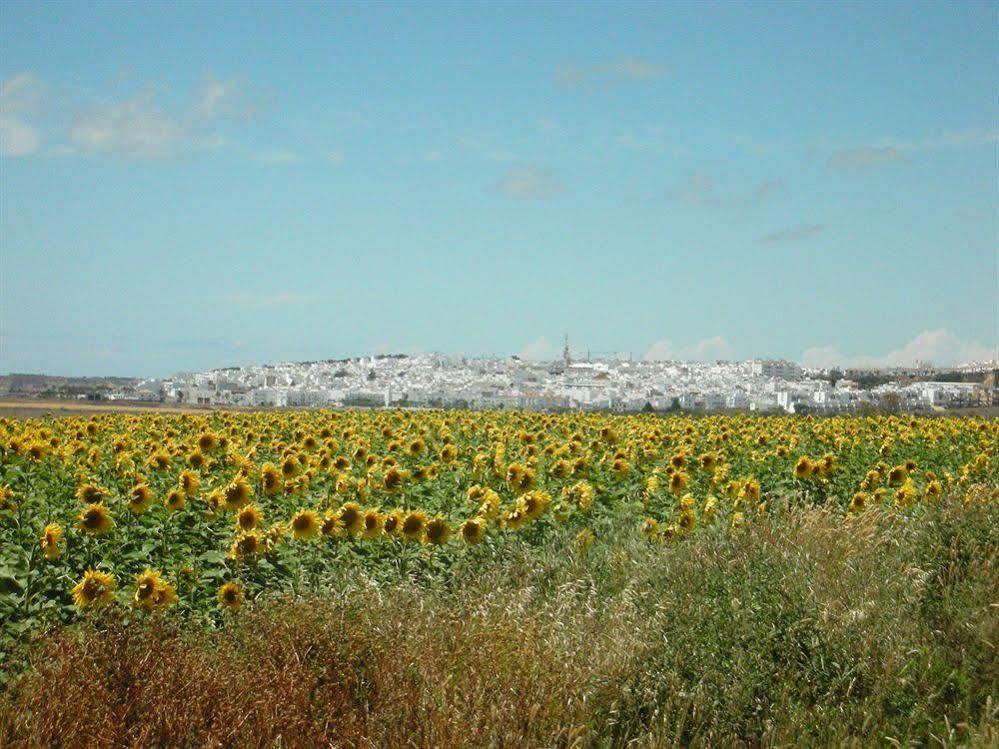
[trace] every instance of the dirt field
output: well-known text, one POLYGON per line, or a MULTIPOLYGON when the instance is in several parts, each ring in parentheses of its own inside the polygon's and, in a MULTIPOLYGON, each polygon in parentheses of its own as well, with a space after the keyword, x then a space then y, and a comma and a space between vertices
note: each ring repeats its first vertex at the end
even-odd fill
POLYGON ((204 407, 169 404, 99 401, 81 401, 46 399, 14 398, 0 398, 0 417, 31 418, 74 416, 107 413, 140 413, 151 412, 176 413, 195 412, 213 410, 212 407, 204 407))

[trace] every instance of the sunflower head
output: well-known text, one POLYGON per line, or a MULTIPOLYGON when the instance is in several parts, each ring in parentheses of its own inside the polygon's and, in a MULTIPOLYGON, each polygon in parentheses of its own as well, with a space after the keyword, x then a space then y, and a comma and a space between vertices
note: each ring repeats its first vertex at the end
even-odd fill
POLYGON ((95 484, 90 483, 86 483, 79 486, 76 491, 76 497, 86 504, 96 504, 103 501, 109 494, 105 489, 95 484))
POLYGON ((223 491, 223 503, 226 509, 231 510, 237 510, 248 504, 252 496, 253 492, 252 488, 243 476, 237 476, 223 491))
POLYGON ((263 545, 263 539, 259 532, 255 530, 241 534, 234 540, 229 553, 230 558, 240 561, 254 557, 262 551, 263 545))
POLYGON ((385 515, 383 525, 383 533, 390 535, 394 535, 399 534, 405 514, 402 510, 397 508, 385 515))
POLYGON ((427 541, 433 544, 442 544, 447 540, 450 535, 451 530, 446 520, 443 516, 438 515, 427 523, 426 528, 426 537, 427 541))
POLYGON ((384 524, 384 516, 375 508, 370 508, 365 513, 363 519, 364 528, 362 536, 366 539, 375 539, 382 535, 384 524))
POLYGON ((427 527, 427 517, 425 513, 418 510, 414 510, 405 515, 400 526, 400 533, 406 539, 412 541, 422 541, 427 527))
POLYGON ((220 587, 218 591, 217 596, 220 606, 229 610, 235 610, 241 607, 244 599, 244 593, 241 587, 235 582, 227 582, 220 587))
POLYGON ((236 516, 236 524, 239 529, 244 532, 253 530, 257 528, 263 519, 263 515, 259 507, 253 504, 250 504, 240 509, 236 516))
POLYGON ((182 489, 176 488, 168 492, 167 496, 164 501, 164 505, 171 511, 179 511, 185 506, 186 500, 186 496, 182 489))
POLYGON ((80 530, 96 535, 101 535, 107 532, 113 525, 113 521, 109 513, 103 503, 86 506, 77 516, 77 525, 80 530))
POLYGON ((475 544, 482 540, 485 534, 486 522, 485 518, 478 516, 466 520, 460 527, 460 535, 462 540, 468 544, 475 544))
POLYGON ((81 580, 74 587, 71 592, 74 603, 80 610, 87 610, 105 605, 113 600, 116 587, 115 579, 111 574, 98 570, 88 569, 81 580))
POLYGON ((289 526, 293 538, 300 540, 306 540, 311 539, 317 536, 321 528, 321 524, 317 515, 312 509, 303 509, 296 513, 291 520, 289 526))
POLYGON ((351 501, 343 504, 340 508, 338 514, 339 519, 342 529, 350 535, 354 535, 362 531, 364 527, 364 523, 363 514, 360 507, 356 502, 351 501))
POLYGON ((50 560, 56 559, 60 554, 59 543, 63 535, 63 531, 60 525, 53 523, 49 523, 43 530, 40 540, 40 545, 46 558, 50 560))

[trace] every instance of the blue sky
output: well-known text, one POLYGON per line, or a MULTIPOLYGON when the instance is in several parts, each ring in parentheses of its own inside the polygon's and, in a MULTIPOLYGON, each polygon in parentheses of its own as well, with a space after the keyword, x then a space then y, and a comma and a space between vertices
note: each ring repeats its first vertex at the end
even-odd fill
POLYGON ((574 348, 660 358, 783 357, 812 364, 985 359, 996 346, 999 66, 996 3, 497 4, 71 4, 7 2, 0 12, 0 371, 150 375, 252 362, 340 357, 386 351, 550 356, 567 330, 574 348))

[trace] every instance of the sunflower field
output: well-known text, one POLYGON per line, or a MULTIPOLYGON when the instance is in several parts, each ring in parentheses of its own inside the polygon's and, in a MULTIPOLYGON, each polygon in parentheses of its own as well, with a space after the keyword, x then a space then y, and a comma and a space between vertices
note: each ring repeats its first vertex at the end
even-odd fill
MULTIPOLYGON (((466 673, 489 674, 497 659, 529 659, 503 672, 520 686, 537 678, 537 704, 511 704, 509 722, 493 708, 469 707, 476 719, 497 721, 495 743, 584 744, 578 722, 597 724, 593 705, 607 703, 602 725, 624 743, 666 720, 657 705, 668 673, 692 705, 669 718, 683 740, 742 741, 771 729, 758 691, 800 681, 808 697, 792 732, 813 721, 817 704, 852 710, 864 661, 870 685, 853 724, 829 718, 826 727, 862 732, 888 714, 913 736, 955 716, 982 715, 990 731, 996 666, 992 609, 999 594, 996 553, 999 422, 987 418, 687 416, 418 411, 328 410, 118 414, 52 419, 0 419, 0 693, 23 672, 77 657, 64 677, 43 677, 38 706, 8 713, 56 723, 52 707, 77 698, 55 695, 50 685, 111 683, 86 669, 112 667, 117 656, 94 660, 99 646, 116 653, 151 643, 143 628, 182 622, 186 633, 232 631, 238 643, 265 636, 279 642, 298 619, 314 621, 316 637, 336 620, 343 639, 352 626, 369 649, 373 631, 386 626, 383 695, 427 669, 428 650, 447 648, 432 667, 443 668, 468 646, 471 659, 492 659, 466 673), (901 699, 914 668, 926 668, 926 694, 916 709, 901 699), (909 630, 894 637, 895 661, 869 646, 872 635, 905 625, 909 630), (784 628, 811 621, 821 627, 789 649, 784 628), (49 642, 50 655, 30 665, 22 657, 31 641, 49 642), (61 638, 76 625, 95 627, 96 645, 61 638), (829 693, 813 693, 833 663, 841 671, 829 693), (568 668, 589 669, 592 691, 559 692, 586 680, 568 668), (411 661, 399 661, 405 643, 420 641, 411 661), (964 653, 948 672, 936 660, 964 653), (688 643, 659 652, 657 640, 688 643), (581 662, 599 636, 608 641, 581 662), (550 704, 552 734, 541 723, 550 704), (631 677, 620 665, 638 657, 631 677), (766 669, 796 669, 793 679, 766 669), (733 677, 744 666, 749 687, 733 677), (717 692, 703 691, 718 672, 717 692), (747 666, 743 652, 765 659, 747 666)), ((467 719, 453 705, 478 689, 493 695, 496 685, 482 682, 440 696, 439 726, 418 745, 479 744, 447 737, 467 719)), ((459 677, 450 669, 382 703, 425 715, 430 694, 459 677)), ((85 745, 162 742, 177 727, 121 738, 122 719, 110 720, 85 745)), ((329 740, 309 692, 302 697, 304 744, 329 740)), ((76 720, 70 715, 43 740, 39 723, 9 724, 36 743, 64 742, 76 720)), ((219 645, 189 643, 163 657, 190 653, 195 682, 219 645)), ((216 715, 189 742, 215 741, 216 715)), ((358 744, 374 741, 377 726, 366 722, 358 744)), ((194 727, 185 700, 176 723, 194 727)), ((292 681, 326 680, 311 670, 292 681)), ((371 694, 356 709, 371 717, 371 694)), ((771 701, 802 701, 801 691, 771 701)), ((356 672, 375 678, 371 661, 356 672)), ((172 660, 162 673, 184 673, 172 660)))
POLYGON ((691 534, 746 525, 777 503, 836 503, 845 519, 887 504, 912 512, 974 484, 996 484, 999 423, 982 419, 687 417, 560 415, 492 412, 316 411, 153 415, 99 415, 88 418, 0 421, 0 609, 5 643, 40 621, 66 620, 116 600, 150 613, 172 608, 199 611, 238 608, 245 599, 273 591, 321 588, 329 569, 344 567, 445 570, 456 556, 486 553, 476 547, 537 541, 557 525, 572 529, 582 553, 610 522, 624 522, 651 543, 678 544, 691 534))

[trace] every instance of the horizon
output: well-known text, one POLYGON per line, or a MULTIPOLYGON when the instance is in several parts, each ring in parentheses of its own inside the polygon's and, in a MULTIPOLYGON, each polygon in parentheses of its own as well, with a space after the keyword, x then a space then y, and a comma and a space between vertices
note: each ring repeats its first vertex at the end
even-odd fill
POLYGON ((0 371, 113 372, 195 371, 244 364, 429 350, 474 357, 498 350, 538 359, 557 357, 564 329, 598 350, 677 360, 776 358, 816 366, 857 362, 957 364, 994 358, 999 347, 999 246, 997 239, 999 115, 995 4, 969 2, 861 5, 795 4, 426 4, 241 6, 6 3, 0 9, 0 371))
MULTIPOLYGON (((570 349, 572 364, 586 363, 619 362, 674 364, 688 364, 745 363, 755 361, 786 361, 800 366, 803 370, 822 371, 857 369, 902 370, 920 368, 944 370, 970 366, 999 366, 999 351, 994 357, 945 363, 916 359, 857 357, 844 361, 810 365, 796 360, 762 356, 751 356, 743 358, 722 357, 709 359, 671 358, 651 358, 647 355, 635 356, 633 352, 599 352, 593 355, 586 349, 570 349)), ((561 361, 564 355, 561 351, 551 357, 523 356, 519 353, 501 354, 497 353, 469 354, 426 350, 402 352, 381 351, 342 357, 324 357, 296 360, 273 360, 211 366, 195 370, 174 370, 167 374, 145 375, 114 373, 88 374, 69 374, 49 372, 8 371, 5 376, 33 376, 75 379, 103 379, 168 380, 177 375, 195 372, 206 372, 255 367, 269 367, 355 361, 364 359, 399 358, 434 356, 471 361, 486 360, 515 359, 531 365, 543 365, 561 361)))

